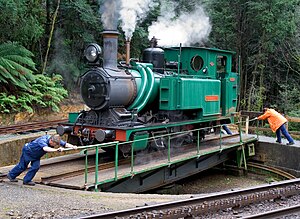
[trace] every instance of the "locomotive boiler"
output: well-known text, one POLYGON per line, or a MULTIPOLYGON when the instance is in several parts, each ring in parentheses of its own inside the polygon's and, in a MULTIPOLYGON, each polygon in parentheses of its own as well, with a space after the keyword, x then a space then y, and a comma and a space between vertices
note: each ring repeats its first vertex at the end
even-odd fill
MULTIPOLYGON (((117 59, 118 37, 118 31, 103 31, 103 52, 99 45, 90 43, 85 50, 85 58, 90 67, 81 77, 80 90, 83 101, 90 109, 69 115, 69 122, 56 127, 59 135, 68 134, 68 142, 78 145, 88 145, 113 141, 123 142, 141 140, 120 147, 124 153, 129 152, 131 148, 136 151, 151 148, 157 149, 166 147, 166 139, 157 136, 173 133, 181 133, 172 137, 173 145, 193 142, 195 135, 192 130, 203 127, 209 127, 214 125, 230 123, 232 116, 236 111, 238 88, 238 74, 232 71, 233 52, 218 49, 194 47, 181 47, 159 48, 153 43, 151 47, 144 50, 141 61, 132 60, 118 63, 117 59)), ((205 130, 201 134, 204 139, 205 130)))

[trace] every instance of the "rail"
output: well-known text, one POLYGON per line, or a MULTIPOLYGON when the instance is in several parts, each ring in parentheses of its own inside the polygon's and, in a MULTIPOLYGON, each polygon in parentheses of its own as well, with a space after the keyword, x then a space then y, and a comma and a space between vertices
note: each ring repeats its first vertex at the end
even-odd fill
MULTIPOLYGON (((130 176, 132 177, 141 172, 135 170, 134 161, 134 152, 133 143, 146 140, 151 141, 160 138, 167 138, 167 160, 162 164, 157 165, 155 168, 158 168, 166 166, 170 166, 175 163, 187 160, 193 158, 198 158, 204 154, 201 153, 200 136, 200 132, 208 128, 207 127, 191 130, 178 132, 161 135, 144 139, 139 139, 131 141, 121 142, 116 141, 112 142, 78 147, 81 151, 81 153, 85 155, 85 185, 84 183, 86 189, 93 187, 95 191, 98 191, 98 186, 102 184, 118 180, 118 159, 118 150, 120 145, 131 144, 131 155, 130 170, 126 176, 130 176), (172 136, 191 133, 197 133, 196 153, 188 157, 182 158, 180 160, 172 161, 171 152, 171 140, 172 136), (114 177, 115 178, 99 182, 98 176, 99 172, 98 165, 99 167, 99 150, 107 147, 113 147, 115 150, 115 158, 114 177), (88 152, 90 149, 95 150, 95 170, 94 183, 89 184, 88 179, 88 172, 89 168, 88 163, 88 152)), ((239 142, 231 145, 231 147, 241 147, 242 153, 242 163, 244 163, 244 167, 247 171, 247 165, 245 152, 244 143, 241 131, 241 125, 243 121, 239 121, 238 123, 239 129, 239 142)), ((219 148, 216 150, 221 153, 224 148, 222 142, 225 136, 221 131, 222 125, 216 125, 209 128, 214 128, 220 129, 219 137, 219 148)), ((67 151, 72 149, 64 149, 67 151)))
POLYGON ((11 134, 22 133, 32 131, 41 130, 45 130, 45 129, 57 126, 60 123, 66 122, 69 120, 64 119, 62 120, 58 120, 39 122, 35 122, 22 124, 5 126, 0 126, 0 134, 11 134))
POLYGON ((284 208, 269 211, 254 215, 243 217, 243 219, 266 219, 283 218, 296 218, 293 214, 297 213, 297 217, 299 216, 300 210, 300 205, 295 205, 297 206, 286 207, 282 207, 284 208))
MULTIPOLYGON (((232 191, 227 191, 216 194, 211 194, 198 197, 195 197, 188 199, 158 204, 111 212, 82 217, 86 219, 96 218, 100 219, 117 218, 184 218, 194 218, 198 216, 202 216, 209 212, 218 212, 216 211, 230 208, 246 206, 250 204, 263 202, 263 201, 277 199, 283 197, 288 197, 296 195, 299 195, 300 189, 300 179, 294 179, 270 184, 266 184, 250 188, 240 189, 232 191)), ((299 212, 299 206, 297 206, 292 209, 288 209, 280 215, 285 215, 291 212, 299 212)), ((263 217, 248 217, 251 218, 265 218, 263 217)), ((273 217, 265 217, 269 219, 273 217)))

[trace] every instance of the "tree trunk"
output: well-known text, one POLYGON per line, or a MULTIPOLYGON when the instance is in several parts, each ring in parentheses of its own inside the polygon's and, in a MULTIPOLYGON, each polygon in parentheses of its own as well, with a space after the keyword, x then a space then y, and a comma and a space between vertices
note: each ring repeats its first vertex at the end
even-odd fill
POLYGON ((53 16, 51 28, 48 41, 47 48, 45 56, 44 63, 42 71, 42 73, 44 73, 47 65, 48 56, 51 45, 52 35, 53 37, 54 28, 55 24, 59 9, 60 4, 60 0, 57 1, 57 6, 55 12, 53 16))

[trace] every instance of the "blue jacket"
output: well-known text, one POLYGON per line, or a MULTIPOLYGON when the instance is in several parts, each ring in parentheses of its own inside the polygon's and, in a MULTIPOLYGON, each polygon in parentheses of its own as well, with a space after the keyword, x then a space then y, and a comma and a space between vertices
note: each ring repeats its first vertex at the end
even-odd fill
MULTIPOLYGON (((49 135, 44 135, 30 142, 25 144, 24 149, 25 153, 35 159, 39 159, 44 155, 47 153, 47 152, 43 150, 43 147, 49 146, 50 147, 49 141, 51 136, 49 135)), ((64 147, 66 144, 66 142, 62 140, 60 141, 60 145, 64 147)))

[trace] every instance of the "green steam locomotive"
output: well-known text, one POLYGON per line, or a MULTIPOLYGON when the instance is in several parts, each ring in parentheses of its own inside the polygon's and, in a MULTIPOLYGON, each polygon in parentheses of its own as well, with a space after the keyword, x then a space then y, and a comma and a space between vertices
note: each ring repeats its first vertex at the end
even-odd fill
MULTIPOLYGON (((123 152, 128 152, 132 148, 136 151, 152 148, 156 149, 166 147, 166 139, 157 136, 172 133, 181 133, 172 137, 183 143, 193 142, 196 134, 191 130, 230 123, 233 115, 236 111, 238 92, 238 73, 232 72, 233 52, 211 48, 185 47, 157 48, 154 39, 151 47, 144 50, 142 61, 129 60, 122 62, 117 62, 118 32, 114 31, 103 31, 103 54, 100 46, 96 44, 89 44, 85 50, 85 58, 90 67, 81 77, 80 91, 82 99, 89 109, 69 116, 69 122, 56 127, 59 135, 68 134, 68 142, 78 145, 88 145, 113 141, 125 142, 143 139, 153 139, 150 141, 142 140, 120 148, 123 152)), ((200 137, 204 138, 206 132, 204 128, 200 137)))

